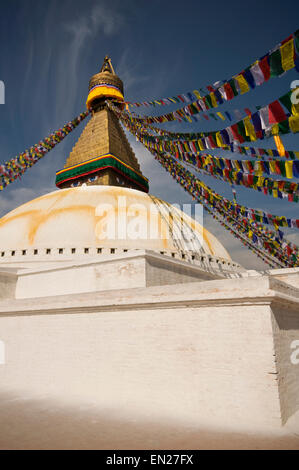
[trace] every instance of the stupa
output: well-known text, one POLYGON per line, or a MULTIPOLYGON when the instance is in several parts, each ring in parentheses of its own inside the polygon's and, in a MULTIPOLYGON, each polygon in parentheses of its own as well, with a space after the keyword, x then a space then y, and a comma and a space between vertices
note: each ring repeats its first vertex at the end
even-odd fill
POLYGON ((175 207, 149 193, 149 184, 119 122, 106 103, 111 99, 117 106, 124 107, 123 84, 107 56, 100 72, 90 79, 87 106, 92 110, 90 119, 66 161, 65 167, 56 173, 57 190, 18 207, 0 219, 0 379, 5 420, 0 409, 1 432, 0 447, 41 448, 161 448, 162 436, 170 425, 168 448, 177 448, 175 442, 171 442, 172 429, 218 429, 236 432, 263 429, 277 429, 299 410, 299 374, 296 359, 296 342, 299 338, 299 269, 279 269, 260 272, 246 270, 232 260, 224 246, 196 220, 175 207), (115 420, 120 441, 110 439, 109 444, 100 437, 106 435, 97 413, 115 420), (25 404, 26 418, 16 417, 11 403, 25 404), (153 426, 158 430, 159 442, 154 441, 149 430, 140 444, 140 432, 153 426), (43 402, 43 419, 32 420, 43 402), (96 429, 95 438, 90 429, 96 429))
MULTIPOLYGON (((154 256, 162 257, 165 265, 159 275, 159 281, 171 284, 180 280, 213 279, 228 277, 242 270, 241 266, 233 261, 223 245, 199 223, 175 207, 149 194, 149 182, 142 173, 137 159, 117 118, 107 105, 107 101, 112 100, 117 106, 124 107, 124 88, 121 79, 116 75, 109 57, 105 57, 101 71, 90 79, 86 106, 91 110, 91 117, 66 161, 64 168, 56 173, 56 184, 59 190, 45 195, 15 209, 0 220, 0 263, 1 267, 48 268, 59 285, 47 284, 37 289, 32 283, 33 291, 27 284, 25 290, 17 288, 18 296, 53 295, 60 293, 68 293, 66 272, 62 282, 54 267, 76 262, 99 263, 111 261, 113 267, 117 257, 154 256)), ((119 288, 119 282, 91 283, 88 288, 81 283, 80 291, 90 291, 92 285, 101 290, 119 288)), ((146 261, 144 265, 143 286, 150 285, 156 277, 146 275, 146 261)), ((123 286, 140 286, 141 278, 128 280, 123 286)), ((69 289, 74 285, 71 281, 69 289)))

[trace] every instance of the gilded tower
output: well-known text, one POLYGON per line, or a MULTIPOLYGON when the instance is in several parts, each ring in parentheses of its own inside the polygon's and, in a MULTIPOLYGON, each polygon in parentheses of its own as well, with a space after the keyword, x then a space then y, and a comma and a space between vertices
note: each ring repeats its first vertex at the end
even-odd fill
POLYGON ((100 72, 94 75, 89 82, 89 91, 86 104, 91 111, 92 116, 66 161, 64 169, 56 173, 56 185, 60 188, 74 187, 85 183, 89 185, 101 185, 120 186, 148 192, 148 180, 143 176, 137 159, 117 118, 107 105, 107 101, 112 100, 117 106, 124 107, 124 92, 123 83, 114 70, 110 58, 106 56, 100 72))

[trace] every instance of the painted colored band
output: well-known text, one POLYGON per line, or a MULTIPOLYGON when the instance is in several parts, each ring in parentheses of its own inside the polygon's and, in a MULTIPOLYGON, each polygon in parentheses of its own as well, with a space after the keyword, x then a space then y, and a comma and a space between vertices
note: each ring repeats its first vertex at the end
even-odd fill
POLYGON ((72 167, 67 168, 56 173, 56 185, 59 187, 64 183, 71 180, 75 180, 83 176, 98 172, 108 168, 112 168, 123 175, 131 181, 141 187, 144 191, 148 192, 148 180, 142 175, 137 172, 127 165, 122 162, 112 155, 108 154, 72 167))
POLYGON ((88 110, 93 100, 97 99, 102 98, 113 98, 119 101, 124 101, 124 97, 120 90, 110 85, 96 85, 96 86, 92 88, 88 95, 86 105, 88 110))

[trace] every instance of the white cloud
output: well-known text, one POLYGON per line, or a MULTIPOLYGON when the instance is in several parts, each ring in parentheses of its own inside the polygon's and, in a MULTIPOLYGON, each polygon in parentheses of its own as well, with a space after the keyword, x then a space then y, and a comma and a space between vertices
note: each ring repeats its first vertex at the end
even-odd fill
MULTIPOLYGON (((68 46, 65 47, 64 54, 60 56, 57 66, 58 70, 56 82, 59 86, 57 102, 63 104, 63 108, 68 110, 69 114, 72 114, 78 90, 78 81, 80 66, 89 42, 96 36, 100 34, 106 36, 110 36, 118 32, 124 21, 118 12, 113 11, 107 4, 96 4, 85 14, 64 24, 64 29, 68 37, 67 42, 68 46)), ((62 111, 58 106, 57 113, 57 120, 62 111)))
POLYGON ((1 194, 0 203, 0 217, 4 216, 4 215, 23 204, 47 193, 48 192, 53 191, 53 188, 49 189, 50 188, 44 188, 36 189, 21 187, 19 188, 14 188, 14 190, 9 192, 7 196, 5 194, 1 194))

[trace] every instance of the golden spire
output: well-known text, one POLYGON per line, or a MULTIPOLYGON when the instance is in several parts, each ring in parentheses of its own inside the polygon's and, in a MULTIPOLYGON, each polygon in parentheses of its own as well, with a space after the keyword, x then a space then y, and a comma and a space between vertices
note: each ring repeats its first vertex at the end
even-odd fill
POLYGON ((112 65, 110 57, 106 56, 100 72, 92 76, 89 85, 89 91, 87 101, 87 107, 92 109, 92 117, 86 126, 68 158, 64 169, 56 173, 56 185, 61 188, 80 185, 84 183, 91 185, 100 185, 123 186, 148 192, 148 180, 142 175, 138 161, 115 114, 107 107, 106 100, 112 100, 123 107, 124 99, 123 82, 116 74, 112 65))
POLYGON ((100 71, 100 73, 104 72, 108 72, 114 75, 116 75, 113 67, 112 64, 111 60, 107 54, 104 59, 104 62, 100 71))

